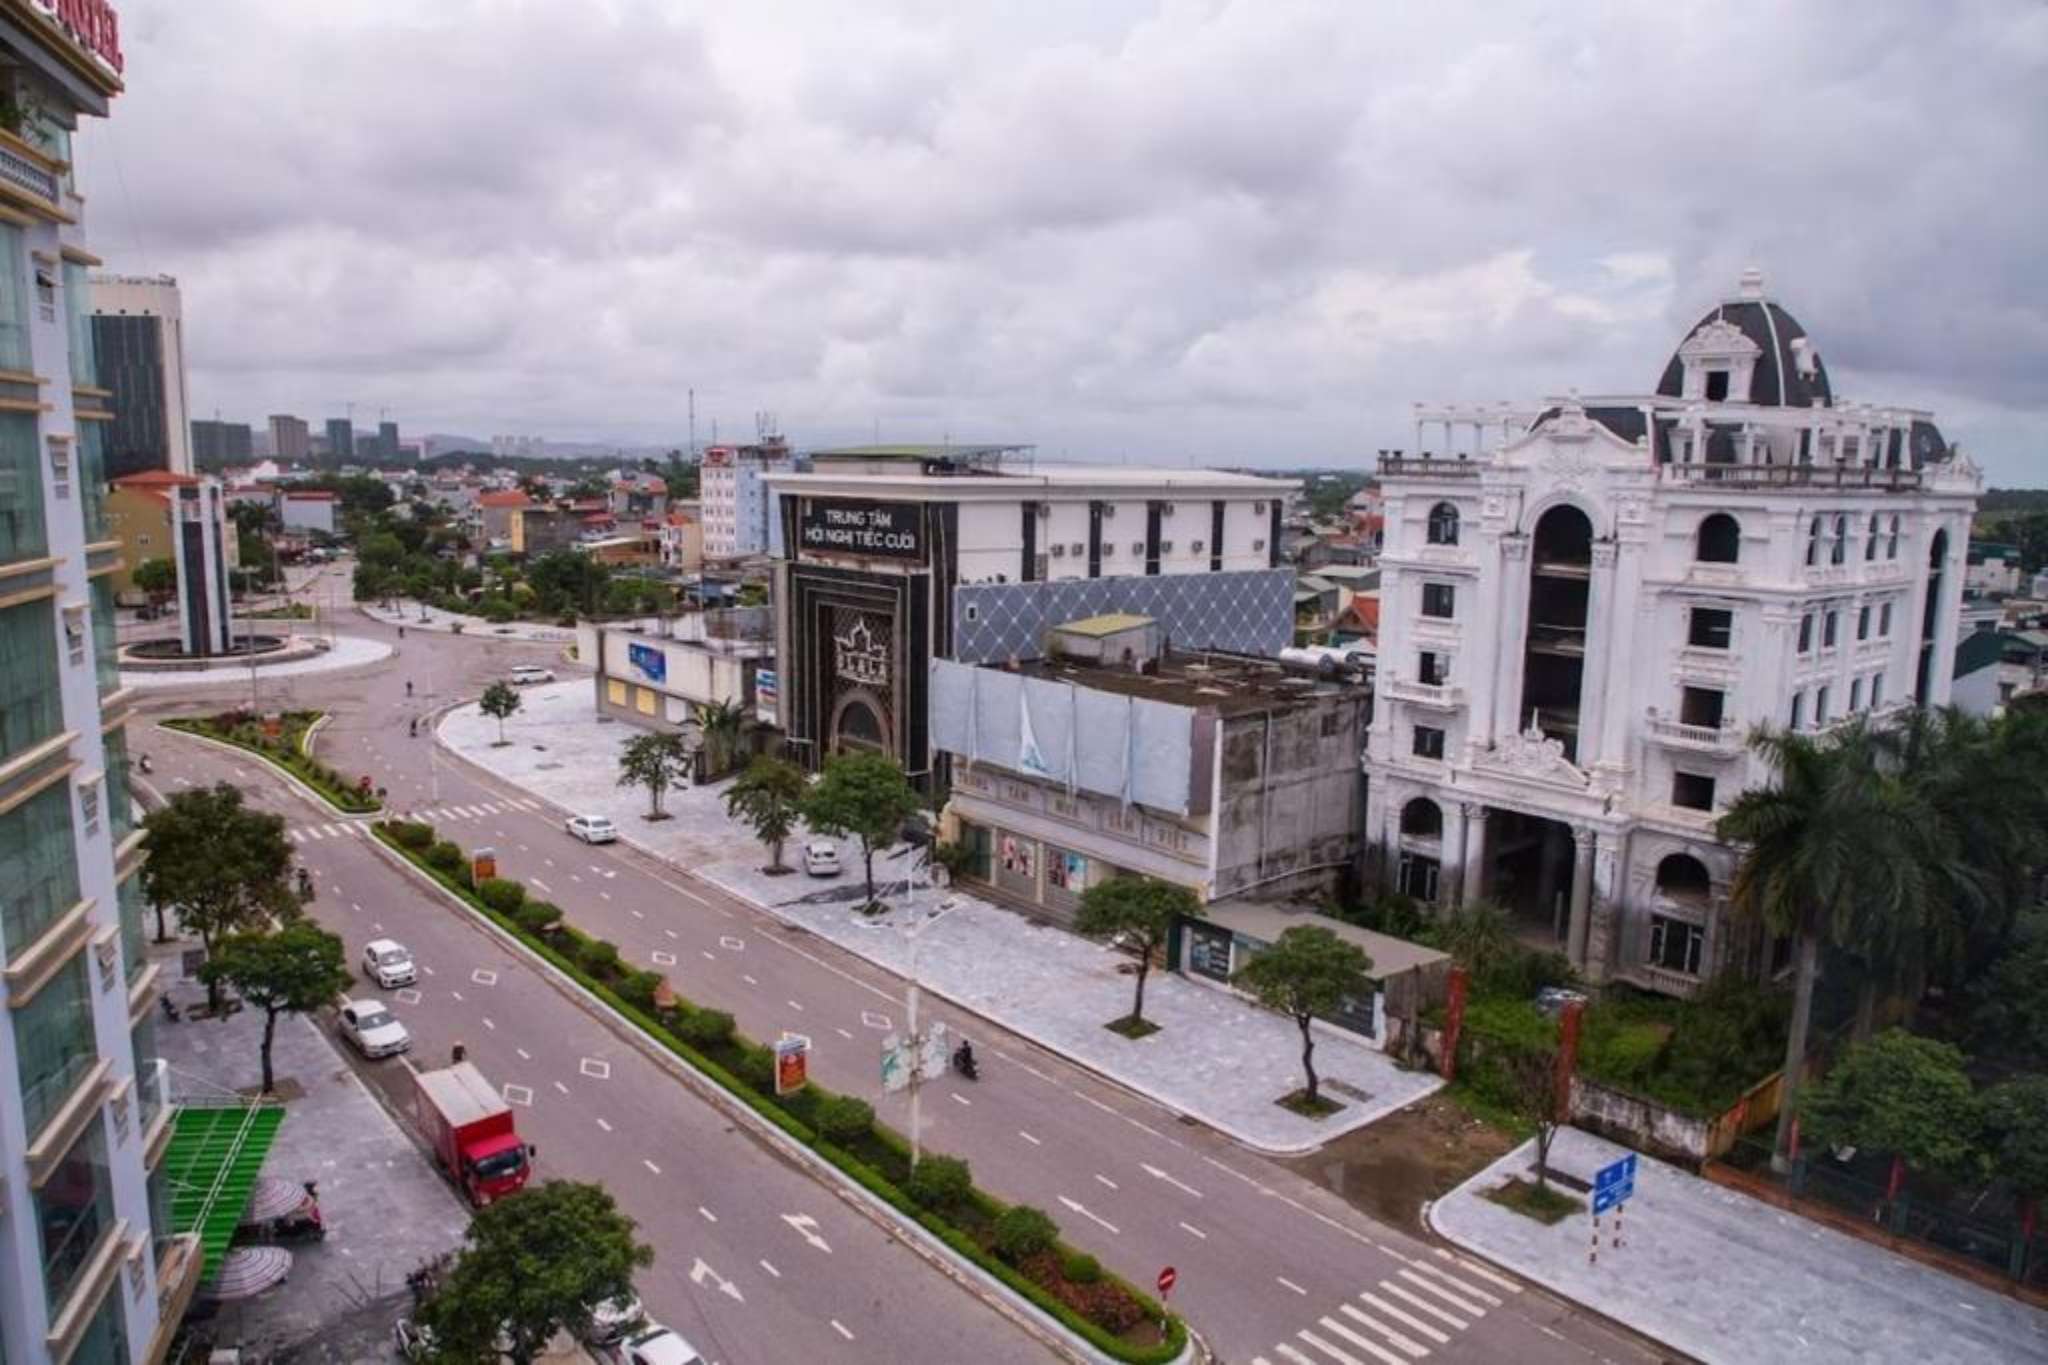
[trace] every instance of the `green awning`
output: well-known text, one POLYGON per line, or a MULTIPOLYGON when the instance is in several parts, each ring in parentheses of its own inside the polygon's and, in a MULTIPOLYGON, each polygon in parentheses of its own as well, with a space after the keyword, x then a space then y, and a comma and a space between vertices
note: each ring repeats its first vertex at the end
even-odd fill
POLYGON ((179 1234, 198 1233, 203 1249, 202 1283, 213 1280, 240 1221, 255 1182, 286 1113, 283 1106, 273 1101, 242 1104, 180 1106, 175 1114, 173 1132, 161 1166, 170 1184, 172 1232, 179 1234))

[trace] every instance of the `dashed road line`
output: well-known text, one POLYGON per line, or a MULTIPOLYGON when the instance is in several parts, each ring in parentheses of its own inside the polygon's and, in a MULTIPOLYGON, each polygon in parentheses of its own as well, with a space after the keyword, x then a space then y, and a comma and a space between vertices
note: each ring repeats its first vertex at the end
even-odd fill
POLYGON ((830 1319, 830 1325, 845 1339, 852 1342, 855 1338, 854 1334, 836 1319, 830 1319))
POLYGON ((522 1060, 531 1061, 532 1059, 531 1055, 524 1048, 514 1048, 522 1060))
POLYGON ((719 1221, 716 1215, 706 1207, 699 1205, 697 1211, 708 1221, 715 1224, 719 1221))
POLYGON ((613 1127, 608 1121, 601 1117, 597 1117, 595 1121, 601 1129, 609 1133, 613 1131, 613 1127))
POLYGON ((967 1107, 972 1107, 972 1101, 957 1092, 950 1092, 950 1097, 956 1102, 967 1107))
POLYGON ((781 1273, 775 1266, 765 1259, 761 1259, 757 1262, 763 1269, 773 1277, 778 1279, 781 1278, 781 1273))
POLYGON ((1306 1296, 1308 1290, 1284 1277, 1276 1276, 1276 1282, 1299 1295, 1306 1296))
POLYGON ((564 1095, 570 1094, 568 1087, 562 1081, 557 1080, 553 1082, 556 1089, 564 1095))
POLYGON ((1201 1240, 1207 1240, 1207 1234, 1200 1229, 1182 1220, 1179 1225, 1182 1229, 1201 1240))
POLYGON ((1119 1189, 1119 1186, 1112 1180, 1106 1176, 1096 1172, 1094 1179, 1101 1184, 1113 1191, 1119 1189))
POLYGON ((661 1175, 661 1168, 652 1161, 647 1159, 643 1158, 643 1165, 657 1176, 661 1175))
POLYGON ((1018 1130, 1018 1136, 1035 1146, 1043 1146, 1041 1140, 1028 1132, 1023 1130, 1018 1130))

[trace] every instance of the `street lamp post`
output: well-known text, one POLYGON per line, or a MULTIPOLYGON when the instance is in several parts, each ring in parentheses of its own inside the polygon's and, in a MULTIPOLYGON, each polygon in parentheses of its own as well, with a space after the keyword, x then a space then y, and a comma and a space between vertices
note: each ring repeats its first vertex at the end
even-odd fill
MULTIPOLYGON (((949 896, 925 919, 905 931, 910 947, 909 976, 906 997, 907 1030, 912 1059, 909 1074, 910 1104, 910 1137, 913 1168, 921 1159, 921 1090, 924 1079, 924 1040, 918 1029, 918 1017, 921 994, 919 967, 919 941, 923 932, 957 907, 957 900, 949 896)), ((914 857, 906 879, 906 891, 914 917, 916 907, 916 865, 914 857)))

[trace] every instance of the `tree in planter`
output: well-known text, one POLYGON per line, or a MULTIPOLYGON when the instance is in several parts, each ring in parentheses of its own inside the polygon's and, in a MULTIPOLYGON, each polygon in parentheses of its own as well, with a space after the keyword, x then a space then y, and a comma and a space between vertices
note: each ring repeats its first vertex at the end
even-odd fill
POLYGON ((465 1234, 464 1245, 433 1296, 419 1311, 419 1322, 431 1333, 439 1355, 456 1360, 490 1360, 502 1355, 521 1365, 534 1361, 560 1331, 576 1331, 587 1326, 590 1306, 631 1292, 634 1271, 653 1263, 653 1250, 636 1239, 634 1221, 621 1213, 601 1185, 550 1180, 478 1211, 465 1234))
POLYGON ((261 1045, 262 1090, 266 1095, 274 1090, 272 1052, 276 1019, 280 1013, 305 1013, 316 1009, 349 987, 352 979, 345 966, 345 951, 340 938, 300 919, 275 932, 237 934, 224 939, 200 971, 210 990, 222 981, 230 986, 250 1005, 264 1011, 265 1019, 261 1045))
POLYGON ((777 875, 787 870, 782 862, 785 842, 796 827, 806 786, 805 776, 797 766, 784 760, 764 756, 755 758, 726 791, 723 802, 729 816, 745 821, 758 839, 771 850, 771 865, 766 871, 777 875))
MULTIPOLYGON (((295 919, 301 910, 290 881, 292 857, 282 817, 246 807, 241 790, 223 782, 213 787, 182 790, 144 818, 146 859, 141 874, 144 894, 159 907, 159 935, 162 939, 161 906, 174 906, 181 927, 199 937, 210 958, 215 943, 226 936, 265 928, 271 921, 295 919)), ((208 981, 208 1011, 217 1013, 220 999, 217 981, 208 981)))
POLYGON ((136 568, 133 575, 133 582, 136 589, 144 593, 153 608, 169 598, 176 590, 176 569, 169 559, 160 557, 143 560, 136 568))
POLYGON ((650 808, 645 818, 651 822, 669 818, 662 805, 666 791, 686 778, 690 760, 689 748, 683 735, 674 733, 650 732, 639 735, 627 742, 621 751, 618 785, 622 787, 644 786, 650 795, 650 808))
POLYGON ((1961 1053, 1950 1045, 1892 1028, 1851 1049, 1824 1078, 1809 1088, 1799 1104, 1803 1130, 1817 1141, 1834 1147, 1855 1146, 1892 1155, 1892 1169, 1887 1198, 1896 1198, 1907 1167, 1954 1177, 1966 1176, 1976 1160, 1980 1113, 1961 1053))
POLYGON ((1199 917, 1203 908, 1199 897, 1185 886, 1154 879, 1121 874, 1084 890, 1074 924, 1077 931, 1091 937, 1121 936, 1138 954, 1132 1010, 1127 1017, 1111 1022, 1110 1028, 1131 1037, 1141 1037, 1157 1030, 1143 1019, 1144 993, 1154 954, 1164 947, 1177 917, 1199 917))
POLYGON ((1313 1065, 1314 1042, 1311 1025, 1315 1016, 1336 1011, 1346 997, 1369 989, 1370 958, 1364 951, 1321 926, 1297 925, 1286 930, 1278 941, 1262 951, 1232 977, 1233 984, 1251 994, 1260 1003, 1293 1019, 1300 1031, 1306 1084, 1299 1107, 1312 1114, 1328 1112, 1319 1094, 1319 1079, 1313 1065))
POLYGON ((1558 1128, 1569 1121, 1569 1082, 1559 1083, 1557 1053, 1548 1050, 1503 1044, 1500 1064, 1505 1074, 1506 1090, 1515 1112, 1533 1126, 1537 1146, 1536 1189, 1540 1195, 1547 1194, 1548 1157, 1558 1128))
POLYGON ((517 690, 502 680, 491 683, 483 693, 479 703, 480 711, 498 721, 499 738, 493 747, 503 747, 509 743, 504 734, 505 720, 523 708, 523 701, 517 690))
POLYGON ((700 703, 695 706, 695 716, 700 730, 708 775, 721 775, 730 769, 737 755, 745 726, 745 711, 739 703, 731 701, 713 703, 700 703))
POLYGON ((867 903, 872 908, 876 903, 872 858, 876 850, 894 843, 904 822, 923 805, 894 759, 876 753, 856 752, 837 755, 827 760, 820 779, 807 791, 800 804, 801 815, 814 830, 831 837, 849 836, 856 839, 862 851, 867 903))

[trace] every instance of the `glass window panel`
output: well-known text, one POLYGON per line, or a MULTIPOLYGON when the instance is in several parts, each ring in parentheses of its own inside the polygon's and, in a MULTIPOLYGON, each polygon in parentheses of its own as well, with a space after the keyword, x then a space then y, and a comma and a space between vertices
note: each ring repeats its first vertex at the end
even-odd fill
POLYGON ((108 488, 105 454, 107 438, 107 424, 82 420, 77 425, 77 439, 73 456, 77 463, 76 484, 79 490, 87 544, 100 543, 111 539, 113 534, 106 507, 108 488))
POLYGON ((108 1292, 80 1340, 71 1358, 72 1365, 128 1365, 129 1351, 126 1335, 124 1297, 118 1280, 113 1288, 108 1292))
POLYGON ((62 717, 53 603, 46 599, 0 610, 0 683, 0 761, 15 756, 59 731, 62 717))
POLYGON ((115 729, 104 738, 105 769, 104 792, 109 826, 114 844, 124 840, 135 828, 134 798, 131 788, 131 767, 125 730, 115 729))
POLYGON ((47 553, 48 543, 35 417, 27 413, 0 413, 0 562, 37 558, 47 553))
POLYGON ((141 886, 141 877, 138 872, 119 883, 117 895, 125 979, 131 986, 147 964, 147 928, 148 908, 141 886))
POLYGON ((85 954, 80 953, 56 974, 28 1004, 13 1012, 26 1131, 34 1136, 60 1107, 98 1058, 85 954))
POLYGON ((145 1132, 153 1122, 165 1103, 164 1084, 157 1048, 155 1011, 145 1012, 142 1020, 132 1029, 131 1036, 140 1118, 139 1128, 145 1132))
POLYGON ((110 1176, 106 1156, 102 1122, 91 1121, 34 1198, 48 1307, 53 1314, 60 1310, 102 1236, 110 1232, 114 1221, 110 1176))
POLYGON ((90 320, 89 293, 86 268, 80 263, 65 262, 62 275, 68 336, 71 381, 74 386, 97 387, 96 359, 90 320))
POLYGON ((97 688, 102 698, 119 688, 119 668, 116 609, 111 575, 103 575, 90 582, 90 609, 97 688))
POLYGON ((47 788, 13 810, 0 815, 0 948, 10 955, 34 941, 48 925, 80 899, 74 853, 70 791, 61 781, 47 788))
POLYGON ((27 298, 25 237, 20 227, 10 223, 0 223, 0 369, 28 373, 32 368, 32 356, 29 339, 27 298))

